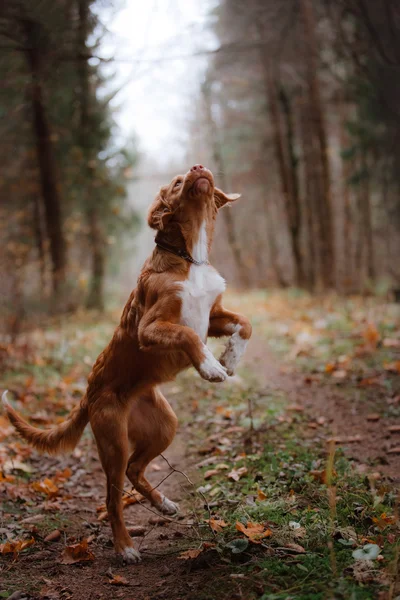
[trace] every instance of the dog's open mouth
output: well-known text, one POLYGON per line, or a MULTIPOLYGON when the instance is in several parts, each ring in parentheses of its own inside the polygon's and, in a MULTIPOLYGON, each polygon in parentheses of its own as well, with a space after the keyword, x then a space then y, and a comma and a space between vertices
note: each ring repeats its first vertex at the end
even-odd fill
POLYGON ((209 180, 205 177, 201 177, 196 180, 193 187, 196 194, 206 194, 210 192, 211 186, 209 180))

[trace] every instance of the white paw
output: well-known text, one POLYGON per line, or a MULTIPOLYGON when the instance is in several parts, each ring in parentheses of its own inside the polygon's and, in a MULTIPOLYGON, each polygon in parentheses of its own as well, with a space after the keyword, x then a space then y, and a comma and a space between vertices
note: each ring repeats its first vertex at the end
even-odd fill
POLYGON ((248 341, 240 337, 239 332, 235 332, 231 337, 228 342, 223 353, 220 358, 220 362, 226 369, 228 375, 232 376, 234 373, 238 363, 240 359, 244 353, 248 343, 248 341))
POLYGON ((203 349, 205 357, 199 368, 199 372, 203 379, 212 382, 221 382, 225 381, 227 377, 227 373, 225 369, 217 360, 210 351, 206 345, 204 345, 203 349))
POLYGON ((118 552, 118 556, 124 563, 128 564, 132 564, 137 563, 141 561, 141 556, 139 552, 134 548, 132 547, 125 547, 119 554, 118 552))
POLYGON ((179 505, 178 505, 164 496, 162 496, 162 501, 160 504, 156 505, 156 507, 162 514, 169 515, 174 515, 178 513, 179 511, 179 505))

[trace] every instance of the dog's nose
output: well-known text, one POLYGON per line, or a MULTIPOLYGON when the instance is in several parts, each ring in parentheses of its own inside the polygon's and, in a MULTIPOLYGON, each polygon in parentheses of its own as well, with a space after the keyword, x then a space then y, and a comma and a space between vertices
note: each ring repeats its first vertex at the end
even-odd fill
POLYGON ((190 170, 191 172, 196 171, 200 171, 204 169, 203 165, 197 164, 193 166, 190 170))

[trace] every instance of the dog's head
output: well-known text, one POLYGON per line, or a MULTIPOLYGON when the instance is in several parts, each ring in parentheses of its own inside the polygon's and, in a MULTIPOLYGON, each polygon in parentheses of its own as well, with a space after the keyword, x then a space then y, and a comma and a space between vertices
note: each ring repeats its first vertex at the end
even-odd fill
POLYGON ((190 238, 196 240, 201 227, 205 225, 209 242, 211 241, 215 218, 219 209, 239 198, 241 194, 227 194, 215 187, 212 172, 201 165, 195 165, 184 175, 178 175, 174 177, 170 184, 161 188, 159 193, 151 205, 148 216, 148 222, 149 226, 159 231, 180 230, 190 248, 190 238))

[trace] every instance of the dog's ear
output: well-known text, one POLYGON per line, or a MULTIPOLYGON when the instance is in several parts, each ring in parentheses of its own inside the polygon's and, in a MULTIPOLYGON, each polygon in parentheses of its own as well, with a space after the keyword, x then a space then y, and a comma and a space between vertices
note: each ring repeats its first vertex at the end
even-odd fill
POLYGON ((214 191, 214 195, 216 206, 219 209, 228 204, 237 200, 241 197, 241 194, 226 194, 221 190, 215 187, 214 191))
POLYGON ((165 197, 166 188, 161 188, 159 193, 154 200, 149 209, 148 216, 148 225, 152 228, 160 231, 164 229, 169 219, 173 213, 173 209, 168 202, 165 197))

